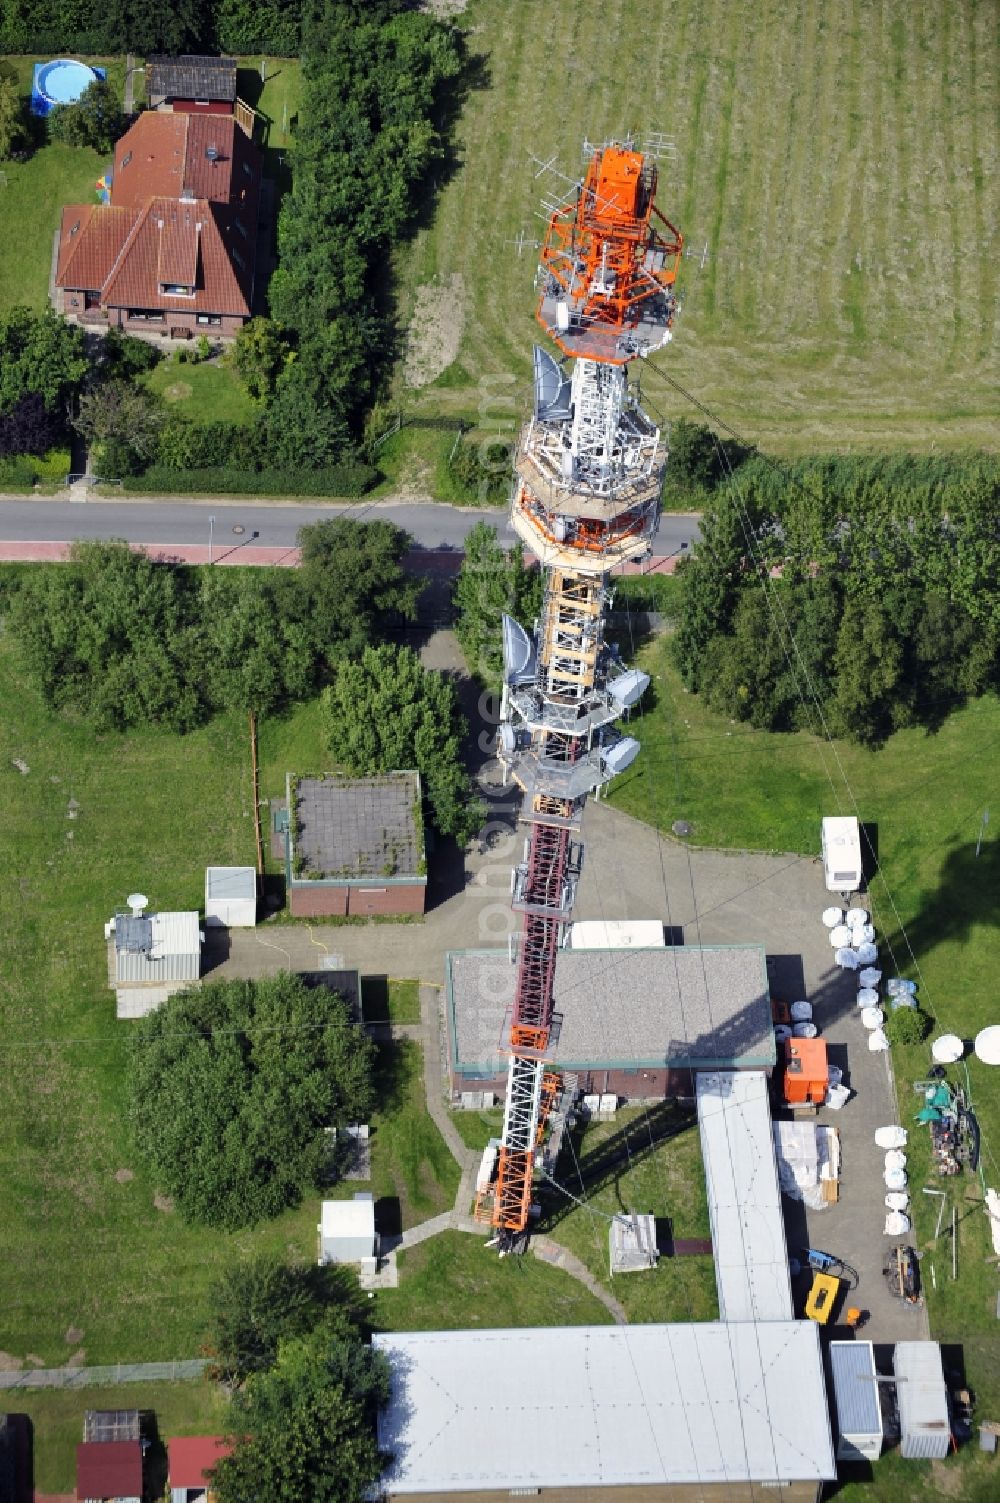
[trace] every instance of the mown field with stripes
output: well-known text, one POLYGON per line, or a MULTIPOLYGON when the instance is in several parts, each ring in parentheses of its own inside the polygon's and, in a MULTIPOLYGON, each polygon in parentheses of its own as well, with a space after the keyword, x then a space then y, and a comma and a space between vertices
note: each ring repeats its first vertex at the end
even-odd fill
MULTIPOLYGON (((398 264, 404 322, 422 286, 462 288, 446 305, 445 322, 463 319, 459 358, 439 382, 415 391, 398 382, 398 396, 426 413, 479 410, 485 428, 516 416, 523 398, 532 338, 534 242, 544 228, 537 211, 547 182, 535 162, 554 158, 568 175, 580 172, 582 139, 661 131, 675 143, 661 167, 660 203, 688 239, 682 275, 683 310, 673 346, 657 360, 714 412, 777 453, 883 447, 997 446, 1000 345, 997 250, 1000 215, 1000 7, 961 0, 669 0, 573 0, 546 7, 533 0, 472 0, 460 19, 483 76, 468 92, 455 128, 456 167, 441 185, 432 215, 398 264)), ((648 374, 645 390, 670 415, 681 415, 684 402, 648 374)))

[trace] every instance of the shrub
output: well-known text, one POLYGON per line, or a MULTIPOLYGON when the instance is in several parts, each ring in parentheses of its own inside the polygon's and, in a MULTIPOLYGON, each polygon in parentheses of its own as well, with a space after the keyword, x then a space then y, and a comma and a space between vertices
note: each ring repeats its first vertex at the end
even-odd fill
POLYGON ((900 1007, 890 1012, 885 1024, 885 1032, 892 1045, 913 1045, 921 1043, 926 1037, 931 1027, 931 1019, 917 1007, 900 1007))
POLYGON ((313 471, 261 470, 246 470, 217 467, 174 469, 161 464, 130 480, 129 487, 132 491, 149 494, 188 494, 254 496, 292 496, 335 498, 360 496, 366 493, 376 481, 378 472, 366 466, 342 465, 313 471))

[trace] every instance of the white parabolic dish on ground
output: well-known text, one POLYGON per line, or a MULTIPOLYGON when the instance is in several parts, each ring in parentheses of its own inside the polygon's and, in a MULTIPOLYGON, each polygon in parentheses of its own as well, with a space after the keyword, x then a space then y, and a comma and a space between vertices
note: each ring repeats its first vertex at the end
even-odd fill
POLYGON ((974 1050, 977 1057, 983 1062, 990 1065, 1000 1065, 1000 1025, 993 1025, 979 1032, 975 1039, 974 1050))

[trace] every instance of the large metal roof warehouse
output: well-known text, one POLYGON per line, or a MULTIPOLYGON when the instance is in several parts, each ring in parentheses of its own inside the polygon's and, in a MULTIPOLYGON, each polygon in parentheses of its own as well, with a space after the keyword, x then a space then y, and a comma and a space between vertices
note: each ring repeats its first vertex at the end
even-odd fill
MULTIPOLYGON (((765 951, 759 943, 725 946, 560 950, 555 964, 554 1011, 559 1022, 551 1057, 558 1070, 577 1073, 584 1091, 611 1092, 634 1099, 654 1099, 670 1094, 693 1094, 691 1071, 702 1069, 772 1070, 776 1060, 765 951)), ((500 1045, 506 1015, 513 1004, 516 968, 505 950, 462 950, 445 956, 449 1060, 453 1094, 486 1089, 503 1094, 508 1060, 500 1045)))
POLYGON ((388 1497, 432 1500, 457 1493, 484 1503, 528 1491, 556 1503, 689 1499, 696 1503, 760 1503, 761 1488, 778 1489, 785 1503, 816 1503, 824 1481, 836 1476, 817 1325, 810 1320, 464 1331, 378 1335, 372 1341, 390 1360, 392 1399, 380 1416, 379 1443, 393 1458, 381 1482, 388 1497))

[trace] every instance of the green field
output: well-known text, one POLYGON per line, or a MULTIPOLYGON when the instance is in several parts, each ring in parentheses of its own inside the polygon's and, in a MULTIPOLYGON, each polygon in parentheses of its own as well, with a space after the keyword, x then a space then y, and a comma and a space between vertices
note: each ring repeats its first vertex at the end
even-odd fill
MULTIPOLYGON (((660 637, 639 655, 653 678, 653 696, 629 727, 642 743, 642 755, 610 795, 611 802, 664 831, 678 818, 692 822, 696 845, 813 854, 817 849, 820 816, 826 812, 854 812, 877 824, 881 874, 872 884, 872 901, 881 944, 903 972, 918 981, 921 1004, 936 1018, 935 1032, 954 1032, 967 1039, 998 1017, 995 979, 1000 969, 997 893, 1000 889, 1000 838, 991 819, 978 858, 975 850, 984 810, 992 804, 1000 770, 1000 702, 989 696, 950 716, 939 731, 903 730, 877 752, 804 734, 774 735, 727 722, 683 690, 669 655, 669 638, 660 637)), ((937 1204, 916 1194, 913 1201, 919 1238, 936 1267, 938 1287, 927 1291, 934 1335, 964 1344, 970 1377, 989 1407, 1000 1408, 1000 1339, 997 1335, 996 1300, 1000 1280, 988 1259, 990 1240, 977 1179, 967 1175, 944 1184, 957 1205, 959 1280, 950 1282, 950 1241, 931 1247, 937 1204)), ((972 1094, 982 1125, 986 1184, 1000 1182, 1000 1092, 994 1073, 973 1058, 968 1065, 972 1094)), ((924 1075, 929 1059, 926 1046, 892 1052, 902 1120, 907 1127, 919 1104, 909 1084, 924 1075)), ((909 1146, 913 1182, 920 1185, 929 1161, 927 1137, 914 1126, 909 1146)))
MULTIPOLYGON (((661 366, 743 433, 781 454, 874 446, 997 445, 997 374, 1000 354, 995 239, 1000 210, 998 139, 1000 11, 972 0, 807 3, 803 0, 580 0, 560 12, 558 25, 543 23, 534 0, 472 0, 462 19, 486 79, 469 94, 455 131, 457 170, 441 188, 431 223, 398 260, 406 315, 419 288, 457 275, 464 289, 440 324, 465 316, 456 370, 477 389, 430 387, 417 399, 398 389, 424 413, 477 410, 484 433, 519 419, 529 398, 529 345, 541 335, 533 320, 534 241, 544 227, 537 213, 545 186, 531 155, 578 174, 581 143, 629 130, 666 133, 677 149, 663 159, 659 195, 664 212, 683 229, 690 252, 682 268, 683 313, 661 366)), ((697 414, 644 368, 643 390, 669 417, 697 414)))
POLYGON ((148 387, 163 398, 170 410, 174 410, 195 421, 207 422, 221 420, 251 424, 260 406, 249 396, 234 370, 227 364, 217 360, 195 364, 189 362, 179 363, 176 354, 159 363, 145 379, 148 387))
POLYGON ((377 1294, 372 1323, 390 1330, 419 1330, 609 1324, 612 1318, 606 1308, 574 1278, 531 1257, 500 1259, 483 1248, 483 1239, 457 1231, 447 1231, 399 1254, 400 1287, 377 1294))
POLYGON ((676 1239, 710 1237, 708 1210, 697 1126, 682 1126, 684 1113, 676 1112, 675 1136, 661 1142, 655 1138, 645 1111, 619 1111, 614 1122, 591 1124, 574 1146, 563 1150, 556 1170, 562 1187, 586 1204, 576 1205, 554 1191, 546 1199, 561 1216, 552 1229, 552 1236, 576 1254, 600 1283, 620 1301, 630 1322, 677 1322, 719 1319, 715 1275, 712 1255, 662 1257, 653 1271, 609 1276, 609 1218, 634 1211, 670 1221, 676 1239), (620 1137, 627 1132, 624 1160, 605 1182, 591 1183, 587 1162, 610 1137, 620 1137))
MULTIPOLYGON (((155 1414, 156 1433, 161 1443, 176 1435, 219 1434, 225 1427, 228 1403, 222 1387, 201 1381, 165 1383, 149 1382, 94 1388, 76 1387, 64 1390, 19 1390, 4 1397, 7 1410, 28 1415, 32 1421, 34 1480, 38 1491, 76 1494, 76 1446, 82 1439, 83 1412, 87 1409, 137 1409, 155 1414)), ((164 1457, 159 1445, 147 1457, 148 1474, 162 1476, 164 1457)))
MULTIPOLYGON (((6 1208, 0 1231, 0 1296, 4 1352, 23 1362, 32 1354, 51 1366, 75 1357, 89 1364, 196 1356, 204 1330, 207 1286, 226 1263, 252 1247, 314 1257, 318 1194, 272 1223, 236 1235, 188 1227, 170 1210, 156 1209, 154 1186, 132 1154, 123 1119, 123 1068, 128 1024, 117 1023, 106 975, 103 923, 138 885, 156 907, 201 907, 205 864, 248 862, 253 856, 249 751, 243 717, 223 718, 185 738, 157 732, 97 736, 90 728, 50 714, 21 681, 11 641, 0 636, 0 791, 5 817, 0 828, 0 1058, 5 1097, 0 1126, 0 1183, 6 1208)), ((426 1110, 420 1050, 406 1040, 381 1048, 372 1145, 373 1183, 384 1230, 413 1224, 452 1206, 460 1172, 426 1110)), ((389 994, 393 1014, 413 1015, 415 984, 401 981, 389 994)), ((312 721, 314 706, 305 706, 280 726, 293 743, 312 721)), ((332 1193, 350 1196, 358 1185, 345 1181, 332 1193)), ((0 574, 0 584, 18 574, 16 566, 0 574)))

